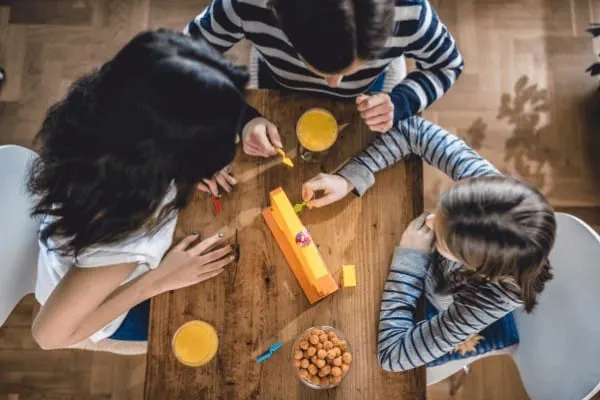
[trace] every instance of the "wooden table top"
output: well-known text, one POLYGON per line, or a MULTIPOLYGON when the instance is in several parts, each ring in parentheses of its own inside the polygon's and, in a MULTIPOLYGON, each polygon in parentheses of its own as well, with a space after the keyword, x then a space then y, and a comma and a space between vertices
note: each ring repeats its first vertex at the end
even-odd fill
POLYGON ((422 166, 419 160, 411 159, 377 175, 377 184, 361 199, 351 196, 328 207, 301 212, 300 217, 310 232, 332 274, 338 279, 343 264, 356 264, 358 287, 342 289, 311 307, 259 212, 269 204, 269 192, 281 185, 293 203, 301 200, 301 183, 319 173, 319 168, 330 168, 362 148, 374 137, 360 120, 354 105, 309 97, 261 90, 249 92, 248 101, 279 127, 288 154, 292 154, 297 167, 290 169, 273 160, 260 160, 239 154, 234 164, 234 171, 240 185, 223 199, 223 212, 216 217, 211 201, 202 194, 198 195, 195 202, 179 216, 176 240, 193 231, 200 231, 203 237, 222 231, 240 245, 241 253, 239 261, 218 277, 186 289, 163 294, 152 300, 150 336, 147 363, 145 399, 149 400, 188 399, 274 399, 314 399, 373 400, 390 398, 425 399, 425 375, 423 369, 397 374, 383 372, 378 365, 376 354, 377 330, 380 299, 394 248, 407 224, 421 212, 423 205, 422 166), (291 362, 291 349, 298 334, 314 325, 331 325, 344 333, 352 347, 354 361, 348 374, 336 389, 317 391, 306 387, 296 378, 291 362), (330 109, 340 123, 350 122, 323 165, 307 164, 296 158, 295 124, 300 115, 312 106, 330 109), (219 352, 210 364, 196 369, 183 366, 174 358, 171 349, 172 335, 181 324, 194 319, 206 320, 217 328, 220 342, 219 352), (254 359, 277 341, 285 342, 285 346, 260 365, 254 359))

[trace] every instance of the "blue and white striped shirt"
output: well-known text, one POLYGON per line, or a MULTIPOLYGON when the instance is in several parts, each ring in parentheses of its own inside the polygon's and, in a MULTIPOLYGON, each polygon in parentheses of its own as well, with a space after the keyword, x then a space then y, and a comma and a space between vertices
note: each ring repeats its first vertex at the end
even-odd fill
MULTIPOLYGON (((378 351, 381 366, 387 371, 401 371, 425 365, 451 351, 459 344, 479 333, 485 328, 522 305, 516 285, 508 290, 505 283, 487 282, 476 284, 456 279, 458 270, 464 267, 460 264, 449 260, 436 253, 432 255, 404 248, 396 248, 389 275, 384 288, 380 311, 378 351), (415 323, 416 302, 424 293, 441 312, 431 319, 415 323), (454 294, 445 296, 435 293, 439 278, 448 283, 450 289, 460 288, 454 294), (441 274, 433 274, 434 269, 441 269, 441 274)), ((413 117, 403 121, 390 131, 380 136, 364 151, 338 173, 351 182, 361 196, 374 182, 374 174, 411 154, 417 155, 433 166, 443 171, 455 180, 478 176, 499 174, 497 169, 473 150, 461 139, 451 134, 442 128, 419 117, 413 117)))
POLYGON ((463 60, 450 33, 440 21, 436 13, 427 0, 396 0, 394 35, 388 39, 385 52, 378 59, 369 61, 355 73, 345 76, 337 88, 329 87, 324 79, 309 70, 277 23, 276 16, 268 5, 268 0, 213 0, 211 4, 184 29, 185 33, 195 36, 201 36, 223 53, 244 38, 251 41, 270 72, 274 80, 283 86, 295 90, 316 92, 339 97, 352 98, 364 93, 393 60, 403 55, 415 59, 417 68, 389 93, 395 106, 395 122, 417 114, 443 95, 454 83, 463 70, 463 60))

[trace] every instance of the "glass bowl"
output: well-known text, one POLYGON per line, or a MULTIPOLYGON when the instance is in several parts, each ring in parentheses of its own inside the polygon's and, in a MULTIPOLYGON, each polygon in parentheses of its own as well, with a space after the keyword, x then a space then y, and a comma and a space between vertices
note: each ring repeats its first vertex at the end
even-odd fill
MULTIPOLYGON (((299 335, 294 343, 291 353, 291 365, 295 374, 304 385, 316 390, 331 389, 337 387, 348 373, 352 364, 351 358, 350 363, 342 362, 345 366, 338 366, 334 364, 334 359, 330 359, 328 354, 325 358, 321 358, 316 354, 312 356, 308 356, 308 349, 305 350, 301 348, 301 343, 306 340, 310 347, 318 348, 319 344, 323 346, 322 351, 334 350, 339 346, 341 354, 334 358, 342 357, 343 354, 348 353, 352 355, 352 349, 344 334, 335 328, 328 326, 315 326, 306 330, 299 335), (310 380, 310 377, 314 375, 310 374, 309 370, 293 365, 296 360, 296 351, 303 351, 302 359, 315 357, 324 360, 329 368, 337 367, 342 371, 340 378, 337 382, 332 381, 327 384, 318 384, 310 380), (328 337, 324 343, 321 339, 315 344, 310 342, 310 334, 315 330, 324 332, 328 337), (308 378, 302 376, 301 370, 306 370, 308 373, 308 378), (331 345, 325 344, 329 341, 334 348, 326 349, 331 345), (335 334, 335 338, 330 336, 331 333, 335 334), (332 340, 337 338, 337 341, 332 340)), ((332 377, 331 373, 327 375, 328 379, 332 377)), ((316 375, 318 378, 320 370, 316 375)))

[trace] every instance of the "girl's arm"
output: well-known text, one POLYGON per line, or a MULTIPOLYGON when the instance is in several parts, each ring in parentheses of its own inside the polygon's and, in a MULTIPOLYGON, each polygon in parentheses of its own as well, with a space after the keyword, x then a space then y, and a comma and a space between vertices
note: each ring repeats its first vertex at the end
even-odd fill
POLYGON ((489 285, 475 289, 468 288, 455 295, 454 301, 447 310, 440 313, 430 320, 426 320, 415 323, 415 315, 417 302, 424 292, 424 282, 430 260, 429 254, 411 249, 398 247, 395 252, 381 302, 378 345, 378 357, 380 365, 384 370, 393 372, 408 370, 424 365, 444 355, 469 338, 480 333, 483 329, 520 306, 521 302, 499 286, 489 285))
POLYGON ((394 105, 394 119, 395 123, 415 115, 430 105, 446 93, 455 82, 463 71, 464 65, 463 59, 457 47, 454 39, 451 35, 427 0, 423 0, 420 5, 405 5, 397 8, 396 19, 397 27, 395 36, 390 41, 393 47, 390 52, 398 51, 416 60, 416 69, 408 74, 405 79, 392 89, 390 96, 394 105), (416 13, 417 19, 412 19, 416 13))
POLYGON ((360 196, 374 184, 376 173, 398 162, 407 156, 413 154, 419 156, 428 163, 444 172, 454 180, 460 180, 468 177, 499 174, 498 170, 488 161, 479 155, 462 140, 444 129, 420 117, 413 117, 400 122, 396 127, 384 134, 377 137, 371 145, 359 155, 355 157, 338 173, 352 184, 360 196))
POLYGON ((131 263, 91 268, 72 267, 54 290, 39 312, 32 326, 32 332, 35 339, 42 348, 47 349, 63 348, 83 341, 121 315, 143 301, 163 292, 189 286, 211 278, 221 273, 226 265, 233 261, 232 248, 228 246, 209 251, 221 238, 216 235, 190 247, 198 235, 192 235, 183 240, 169 252, 158 267, 123 285, 120 284, 129 276, 137 265, 131 263))

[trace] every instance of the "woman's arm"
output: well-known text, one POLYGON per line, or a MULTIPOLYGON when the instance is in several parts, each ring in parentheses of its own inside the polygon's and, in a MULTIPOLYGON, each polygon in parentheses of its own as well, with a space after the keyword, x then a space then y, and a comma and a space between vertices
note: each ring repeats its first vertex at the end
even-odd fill
POLYGON ((469 338, 480 333, 483 329, 512 311, 521 305, 520 301, 499 288, 489 285, 475 289, 468 288, 455 295, 454 301, 447 310, 440 313, 433 318, 415 323, 416 304, 424 292, 424 280, 430 260, 428 254, 407 248, 397 248, 394 257, 381 301, 378 346, 378 360, 384 370, 394 372, 408 370, 424 365, 444 355, 469 338))
POLYGON ((375 174, 380 171, 397 163, 407 156, 413 154, 418 156, 428 163, 444 172, 454 180, 460 180, 468 177, 499 174, 498 170, 489 161, 482 157, 462 140, 444 129, 420 117, 413 117, 403 121, 396 127, 384 134, 378 136, 372 144, 360 154, 352 159, 338 174, 343 177, 352 184, 360 196, 375 183, 375 174))
POLYGON ((239 12, 237 0, 213 0, 207 7, 184 28, 184 33, 194 37, 202 37, 210 43, 214 47, 221 52, 225 52, 245 37, 239 12))
POLYGON ((170 251, 157 268, 124 285, 120 285, 133 271, 135 264, 123 264, 91 268, 72 267, 50 296, 41 309, 33 324, 32 330, 34 338, 43 349, 63 348, 81 342, 136 305, 143 301, 163 292, 189 286, 211 278, 223 272, 225 266, 234 260, 231 245, 208 252, 221 238, 217 235, 209 238, 194 246, 190 246, 198 236, 194 235, 187 237, 170 251))
POLYGON ((63 348, 81 342, 136 305, 157 294, 147 273, 124 285, 119 285, 135 270, 136 264, 121 264, 91 268, 72 267, 52 293, 35 319, 32 328, 33 337, 43 349, 50 349, 63 348))

